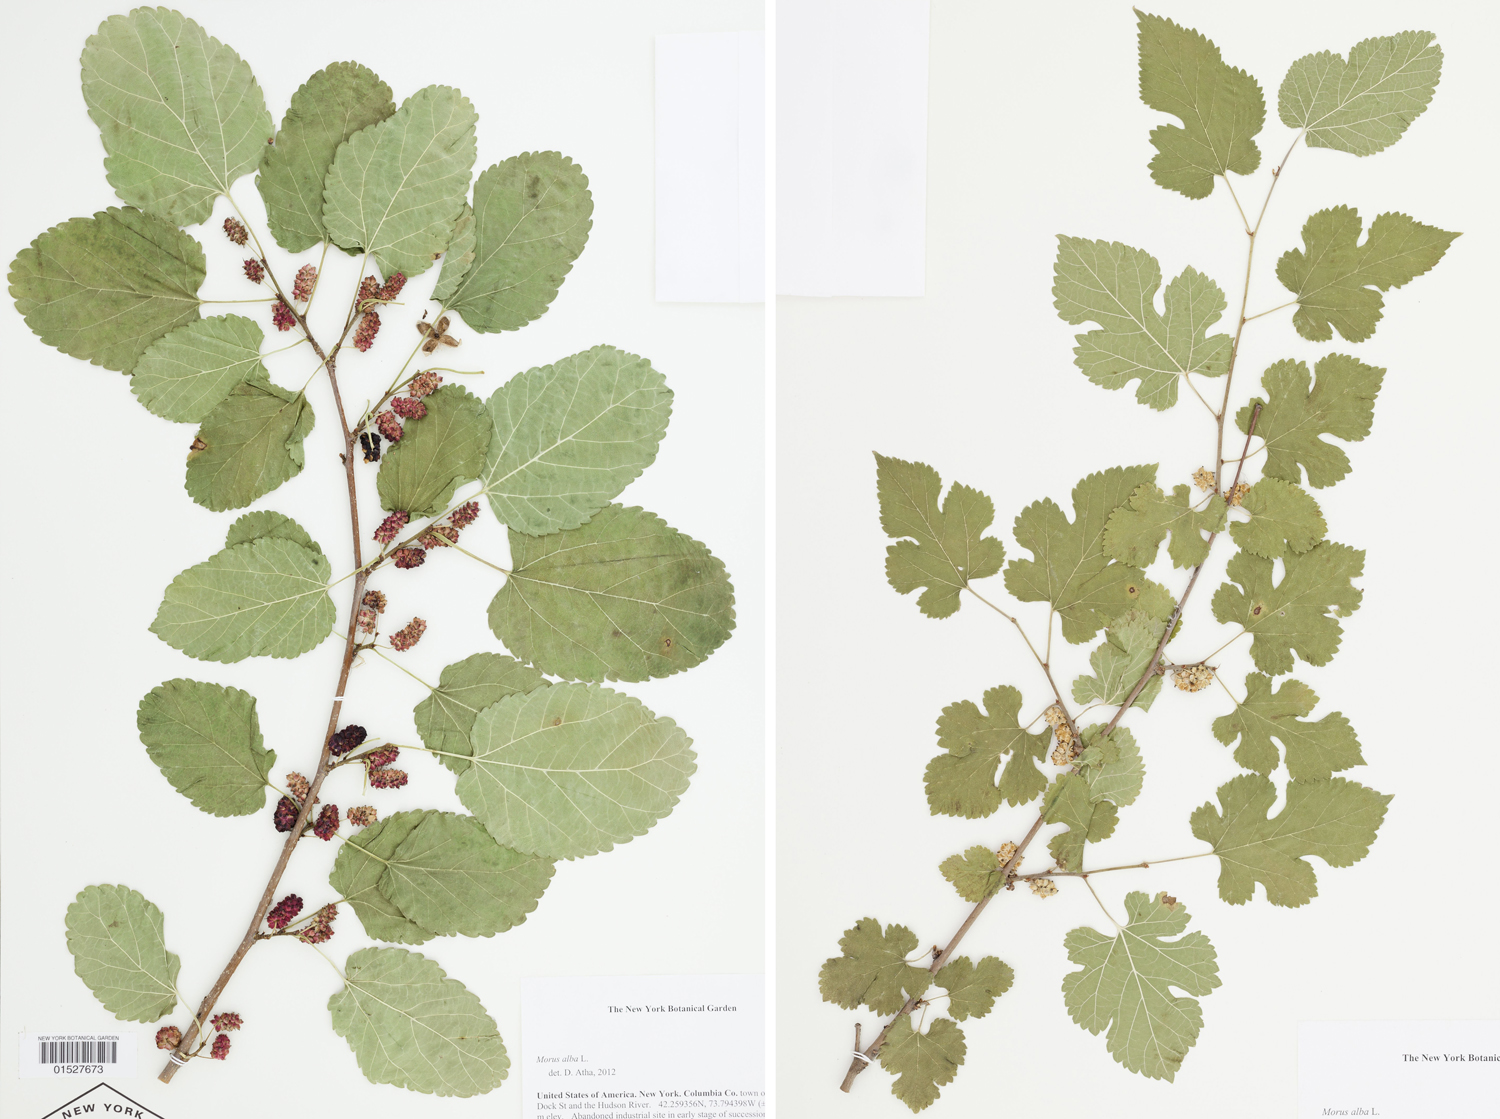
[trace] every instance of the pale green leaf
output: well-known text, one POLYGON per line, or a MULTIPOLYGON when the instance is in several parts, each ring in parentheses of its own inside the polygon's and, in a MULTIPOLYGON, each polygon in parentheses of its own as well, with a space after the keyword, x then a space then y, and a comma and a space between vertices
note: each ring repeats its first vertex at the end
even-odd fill
POLYGON ((1169 499, 1155 483, 1145 483, 1136 488, 1127 504, 1115 510, 1109 518, 1104 539, 1104 552, 1120 562, 1143 568, 1154 562, 1159 546, 1169 532, 1172 538, 1167 550, 1175 568, 1190 568, 1201 564, 1209 553, 1209 540, 1202 533, 1215 534, 1224 531, 1227 521, 1227 505, 1215 494, 1209 494, 1207 508, 1195 510, 1189 485, 1177 485, 1169 499))
POLYGON ((1135 802, 1143 786, 1144 768, 1142 756, 1131 731, 1119 725, 1107 736, 1101 735, 1102 725, 1095 725, 1081 729, 1080 734, 1085 747, 1076 762, 1079 774, 1088 784, 1090 800, 1097 802, 1106 800, 1118 806, 1127 806, 1135 802))
POLYGON ((489 627, 514 655, 546 673, 570 679, 639 681, 673 674, 701 663, 728 638, 735 624, 733 589, 724 566, 705 546, 642 509, 608 505, 583 526, 542 537, 509 532, 513 571, 488 608, 489 627))
POLYGON ((1268 368, 1261 382, 1269 398, 1253 398, 1236 416, 1241 431, 1248 431, 1255 404, 1263 406, 1254 434, 1265 441, 1267 453, 1264 474, 1298 484, 1305 466, 1308 486, 1323 488, 1338 482, 1349 472, 1351 462, 1343 449, 1320 438, 1325 433, 1350 441, 1362 441, 1372 427, 1374 402, 1386 370, 1365 364, 1346 354, 1327 354, 1316 362, 1317 383, 1314 388, 1308 367, 1300 361, 1281 360, 1268 368))
POLYGON ((350 836, 340 845, 329 879, 330 885, 351 904, 367 935, 373 939, 403 944, 420 944, 436 934, 410 920, 380 888, 381 879, 397 849, 435 810, 397 812, 350 836))
POLYGON ((1215 619, 1226 624, 1237 623, 1253 634, 1251 656, 1258 669, 1277 676, 1292 671, 1294 651, 1310 665, 1323 665, 1330 661, 1341 643, 1342 627, 1339 620, 1358 610, 1363 594, 1350 583, 1363 573, 1364 551, 1326 540, 1305 553, 1287 555, 1282 582, 1273 585, 1273 561, 1238 551, 1228 564, 1228 582, 1221 584, 1212 601, 1215 619))
POLYGON ((325 557, 284 538, 272 537, 235 545, 180 573, 169 586, 150 629, 165 641, 193 658, 230 663, 250 656, 297 657, 317 646, 330 632, 335 620, 335 608, 327 592, 330 568, 325 557))
POLYGON ((979 845, 970 848, 963 853, 950 856, 939 865, 939 870, 965 900, 976 903, 997 892, 1005 882, 1000 873, 1001 863, 995 850, 979 845))
POLYGON ((152 1023, 171 1011, 178 1001, 175 983, 180 967, 179 956, 167 950, 164 941, 164 918, 161 910, 137 891, 116 884, 85 887, 66 911, 67 945, 75 960, 75 971, 108 1011, 120 1020, 152 1023))
POLYGON ((273 145, 262 147, 256 184, 265 204, 268 226, 280 247, 295 254, 326 240, 323 218, 325 181, 338 148, 357 132, 391 117, 395 111, 391 88, 369 69, 354 62, 338 62, 316 72, 293 95, 273 145))
POLYGON ((403 437, 384 456, 377 478, 377 489, 383 509, 407 511, 415 517, 434 516, 444 511, 457 486, 479 477, 490 440, 490 424, 483 401, 459 385, 446 385, 424 399, 427 411, 422 418, 405 420, 403 437))
POLYGON ((593 205, 587 178, 576 164, 555 151, 520 154, 484 170, 475 182, 473 210, 475 245, 473 262, 456 285, 446 305, 480 333, 519 329, 544 314, 588 239, 593 205))
POLYGON ((242 381, 205 417, 187 458, 186 489, 196 503, 217 511, 244 507, 300 473, 305 462, 304 440, 314 425, 314 413, 306 397, 263 381, 242 381))
POLYGON ((955 482, 941 506, 942 486, 940 475, 927 464, 909 462, 876 454, 877 484, 882 529, 899 543, 887 547, 886 574, 891 585, 902 595, 926 586, 916 604, 928 617, 948 617, 959 609, 961 592, 971 580, 996 575, 1004 561, 1004 546, 999 540, 983 535, 993 522, 994 508, 990 499, 979 491, 955 482))
POLYGON ((1308 147, 1327 147, 1361 156, 1376 153, 1395 143, 1430 101, 1440 76, 1443 55, 1431 32, 1409 31, 1364 40, 1352 47, 1347 63, 1340 55, 1327 51, 1304 56, 1292 64, 1279 90, 1279 117, 1288 127, 1305 128, 1308 147))
POLYGON ((949 994, 948 1013, 958 1021, 984 1017, 992 1010, 995 1000, 1006 992, 1014 982, 1014 972, 1010 966, 993 956, 983 957, 976 966, 967 957, 959 956, 951 959, 935 975, 934 982, 949 994))
POLYGON ((539 671, 501 654, 478 653, 443 668, 437 688, 414 708, 413 716, 416 727, 427 749, 434 751, 439 761, 456 774, 462 774, 469 766, 471 731, 479 712, 510 695, 530 692, 547 683, 539 671))
POLYGON ((1140 94, 1145 105, 1180 119, 1184 127, 1161 125, 1151 131, 1150 140, 1158 152, 1149 165, 1154 182, 1196 200, 1208 196, 1214 188, 1214 177, 1232 171, 1243 176, 1257 170, 1261 154, 1253 140, 1265 123, 1265 99, 1258 83, 1244 71, 1224 64, 1218 47, 1196 30, 1182 27, 1167 19, 1138 11, 1140 94))
POLYGON ((199 243, 170 223, 132 208, 111 208, 88 218, 74 218, 43 233, 17 255, 9 273, 9 291, 27 324, 42 341, 70 355, 129 374, 153 341, 200 318, 198 291, 206 275, 206 259, 199 243))
POLYGON ((916 936, 906 927, 893 924, 883 931, 879 921, 865 917, 844 933, 839 943, 842 954, 824 961, 819 974, 819 988, 823 999, 847 1009, 855 1009, 862 1003, 879 1015, 896 1014, 909 998, 920 998, 931 983, 932 975, 925 967, 907 963, 919 945, 916 936))
POLYGON ((457 780, 457 796, 498 842, 524 852, 556 858, 581 857, 608 850, 648 831, 677 804, 697 766, 689 737, 669 718, 659 718, 634 698, 597 685, 554 684, 529 693, 509 696, 481 711, 471 732, 472 762, 457 780))
POLYGON ((168 781, 197 807, 218 817, 254 814, 265 806, 268 777, 277 755, 263 746, 254 697, 238 689, 184 679, 173 679, 148 692, 138 707, 137 726, 151 760, 161 768, 168 781))
POLYGON ((230 528, 225 541, 225 548, 267 537, 277 537, 301 545, 320 557, 324 554, 316 541, 292 518, 270 510, 262 510, 247 513, 238 518, 230 528))
POLYGON ((1110 836, 1118 822, 1118 813, 1115 805, 1107 799, 1093 800, 1086 776, 1079 774, 1063 773, 1054 778, 1045 795, 1042 811, 1048 824, 1067 824, 1068 830, 1052 837, 1047 847, 1059 869, 1076 871, 1081 869, 1085 843, 1102 841, 1110 836))
POLYGON ((347 1040, 365 1076, 371 1081, 441 1096, 469 1097, 492 1091, 504 1080, 510 1064, 497 1027, 476 996, 429 958, 400 948, 364 948, 350 955, 344 965, 345 987, 328 1000, 334 1031, 347 1040))
POLYGON ((180 226, 207 221, 217 195, 227 193, 235 180, 255 169, 274 127, 263 94, 246 62, 192 20, 168 8, 139 7, 125 15, 108 18, 86 42, 82 57, 83 94, 90 116, 100 129, 108 181, 123 200, 180 226))
POLYGON ((324 224, 331 241, 346 249, 360 248, 373 255, 385 275, 399 270, 409 278, 423 273, 447 246, 465 200, 476 152, 474 128, 478 117, 469 101, 455 89, 430 85, 409 97, 393 116, 356 133, 338 147, 324 185, 324 224))
POLYGON ((1276 477, 1264 477, 1249 488, 1242 497, 1240 506, 1252 515, 1250 522, 1234 522, 1230 530, 1236 545, 1248 552, 1267 558, 1281 558, 1289 552, 1303 553, 1326 538, 1327 526, 1316 500, 1298 486, 1276 477))
POLYGON ((1182 936, 1191 918, 1182 904, 1163 892, 1152 898, 1135 890, 1125 897, 1127 924, 1110 938, 1087 926, 1071 930, 1063 940, 1070 961, 1082 968, 1063 977, 1064 1002, 1073 1020, 1094 1035, 1107 1029, 1107 1051, 1127 1069, 1153 1079, 1172 1081, 1202 1028, 1202 1010, 1197 998, 1173 995, 1174 988, 1190 996, 1205 996, 1221 985, 1214 947, 1199 930, 1182 936))
POLYGON ((1216 377, 1227 372, 1232 340, 1224 333, 1207 336, 1207 329, 1219 320, 1226 305, 1223 293, 1211 279, 1188 267, 1168 285, 1163 296, 1164 312, 1157 312, 1155 298, 1162 279, 1159 263, 1146 252, 1118 243, 1061 236, 1054 271, 1054 305, 1063 320, 1072 325, 1095 321, 1101 328, 1076 336, 1075 364, 1096 384, 1113 391, 1138 378, 1137 401, 1161 411, 1177 402, 1180 378, 1190 373, 1216 377))
POLYGON ((653 462, 670 417, 673 394, 647 360, 609 346, 600 346, 511 378, 488 399, 487 407, 493 430, 481 478, 496 518, 511 528, 534 536, 582 526, 653 462))
POLYGON ((144 352, 134 368, 130 389, 148 410, 170 421, 199 423, 242 381, 267 382, 268 374, 259 354, 264 335, 259 325, 240 315, 227 315, 201 319, 160 338, 144 352))
POLYGON ((1265 887, 1267 899, 1274 905, 1292 907, 1303 905, 1317 895, 1316 875, 1304 856, 1317 856, 1332 868, 1351 866, 1366 856, 1392 798, 1339 776, 1324 780, 1293 780, 1287 784, 1285 805, 1275 817, 1267 817, 1277 798, 1276 787, 1265 776, 1245 774, 1232 779, 1217 790, 1222 814, 1209 802, 1196 809, 1190 818, 1194 836, 1212 845, 1221 862, 1219 894, 1228 904, 1242 904, 1252 899, 1257 881, 1265 887))
POLYGON ((950 1083, 966 1056, 966 1044, 961 1030, 951 1019, 938 1017, 924 1034, 913 1028, 911 1015, 903 1015, 892 1024, 878 1055, 882 1068, 896 1076, 891 1092, 914 1112, 919 1112, 937 1100, 940 1086, 950 1083))
POLYGON ((433 300, 444 306, 472 265, 475 258, 476 233, 474 212, 466 202, 455 222, 452 236, 445 252, 438 279, 431 296, 433 300))
POLYGON ((1254 672, 1246 678, 1247 699, 1237 705, 1233 713, 1214 719, 1213 734, 1227 746, 1241 739, 1233 757, 1240 766, 1267 776, 1277 767, 1280 757, 1272 739, 1279 740, 1284 748, 1288 773, 1293 780, 1327 779, 1335 772, 1365 764, 1356 734, 1346 718, 1336 711, 1312 723, 1297 717, 1309 715, 1319 700, 1310 686, 1288 678, 1273 694, 1271 677, 1254 672))
MULTIPOLYGON (((1123 704, 1152 661, 1164 630, 1164 623, 1132 609, 1106 628, 1106 638, 1089 657, 1095 675, 1076 677, 1071 690, 1075 701, 1084 705, 1097 702, 1113 705, 1123 704)), ((1133 702, 1133 707, 1146 711, 1160 692, 1161 675, 1153 675, 1133 702)))
POLYGON ((946 706, 938 721, 938 745, 945 750, 926 766, 925 783, 931 813, 977 818, 989 816, 1004 802, 1015 806, 1030 801, 1046 788, 1046 777, 1035 765, 1045 758, 1050 730, 1028 733, 1019 723, 1022 695, 1014 687, 998 686, 984 692, 985 714, 969 699, 946 706), (1000 760, 1009 753, 1010 757, 997 781, 1000 760))
POLYGON ((1357 244, 1363 224, 1355 208, 1340 206, 1312 214, 1301 231, 1306 251, 1290 249, 1277 261, 1277 278, 1294 294, 1298 307, 1292 322, 1301 336, 1312 341, 1330 341, 1335 328, 1346 341, 1359 342, 1370 338, 1383 314, 1383 292, 1402 286, 1436 266, 1458 234, 1420 223, 1402 213, 1384 213, 1375 218, 1364 244, 1357 244))

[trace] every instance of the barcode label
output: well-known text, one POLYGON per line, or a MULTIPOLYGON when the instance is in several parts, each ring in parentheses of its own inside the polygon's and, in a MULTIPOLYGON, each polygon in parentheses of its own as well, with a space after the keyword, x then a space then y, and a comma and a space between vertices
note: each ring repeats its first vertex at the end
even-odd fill
POLYGON ((38 1064, 118 1064, 118 1043, 115 1039, 104 1040, 62 1041, 51 1040, 39 1042, 38 1064))
POLYGON ((18 1074, 22 1077, 44 1078, 80 1077, 106 1075, 112 1077, 132 1077, 136 1075, 136 1036, 132 1033, 110 1034, 90 1034, 79 1032, 21 1033, 18 1074))

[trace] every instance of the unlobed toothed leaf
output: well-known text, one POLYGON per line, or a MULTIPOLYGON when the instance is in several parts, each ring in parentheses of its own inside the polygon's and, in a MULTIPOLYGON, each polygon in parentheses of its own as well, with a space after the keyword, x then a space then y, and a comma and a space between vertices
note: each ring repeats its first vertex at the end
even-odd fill
POLYGON ((923 1110, 938 1099, 940 1087, 952 1081, 966 1054, 966 1045, 962 1031, 951 1019, 938 1017, 924 1034, 913 1027, 911 1015, 903 1015, 892 1024, 878 1055, 882 1068, 896 1076, 891 1092, 914 1112, 923 1110))
POLYGON ((230 663, 250 656, 297 657, 317 646, 330 632, 335 620, 335 608, 327 592, 330 568, 326 557, 283 537, 266 537, 225 548, 207 560, 180 573, 169 586, 150 629, 165 641, 193 658, 230 663))
POLYGON ((1304 467, 1310 487, 1324 489, 1345 477, 1351 466, 1345 450, 1320 438, 1324 433, 1349 441, 1362 441, 1371 431, 1374 403, 1386 370, 1364 364, 1348 354, 1327 354, 1316 363, 1316 386, 1305 363, 1285 359, 1270 366, 1261 380, 1268 397, 1254 398, 1236 414, 1240 430, 1247 433, 1257 403, 1263 407, 1254 434, 1265 441, 1267 456, 1263 473, 1294 484, 1301 482, 1304 467))
POLYGON ((996 851, 982 845, 969 848, 964 853, 951 856, 939 864, 939 870, 965 900, 976 903, 997 892, 1004 883, 1000 870, 1001 864, 996 851))
POLYGON ((1347 63, 1340 55, 1326 51, 1304 56, 1292 64, 1279 90, 1279 117, 1288 127, 1305 128, 1308 147, 1327 147, 1361 156, 1376 153, 1395 143, 1430 101, 1441 74, 1442 52, 1431 32, 1409 31, 1364 40, 1352 47, 1347 63))
POLYGON ((1252 516, 1249 522, 1236 521, 1230 528, 1232 538, 1241 549, 1266 558, 1281 558, 1289 552, 1303 553, 1326 538, 1327 526, 1315 499, 1298 486, 1277 477, 1262 477, 1243 494, 1240 506, 1252 516))
POLYGON ((238 689, 186 679, 173 679, 148 692, 138 707, 137 726, 151 760, 161 768, 168 781, 197 807, 218 817, 250 815, 264 808, 269 774, 277 756, 263 746, 254 697, 238 689))
POLYGON ((1091 800, 1097 802, 1105 800, 1119 806, 1127 806, 1134 803, 1143 786, 1144 768, 1142 756, 1129 728, 1117 727, 1106 736, 1101 725, 1093 725, 1079 731, 1085 748, 1075 762, 1080 775, 1087 783, 1091 800))
POLYGON ((146 350, 159 338, 200 318, 198 291, 206 276, 206 259, 199 243, 169 222, 132 208, 109 208, 89 218, 74 218, 43 233, 17 255, 9 273, 9 291, 29 327, 46 343, 69 355, 130 374, 146 350))
POLYGON ((1251 658, 1259 669, 1274 676, 1292 671, 1294 650, 1308 664, 1321 665, 1330 661, 1341 643, 1342 627, 1339 620, 1358 610, 1363 594, 1350 581, 1363 573, 1364 551, 1326 540, 1304 553, 1285 556, 1285 572, 1279 584, 1273 584, 1273 561, 1240 551, 1230 560, 1227 571, 1229 582, 1220 585, 1212 601, 1214 616, 1219 622, 1240 624, 1253 635, 1251 658))
POLYGON ((456 774, 462 774, 469 766, 471 730, 480 711, 511 695, 530 692, 546 684, 542 674, 533 668, 502 654, 479 653, 443 668, 437 688, 414 708, 413 716, 418 732, 427 748, 432 751, 440 762, 456 774))
POLYGON ((236 520, 227 533, 225 544, 226 548, 258 539, 269 537, 281 538, 303 546, 321 558, 324 554, 321 548, 299 523, 287 516, 270 510, 261 510, 244 514, 236 520))
POLYGON ((932 618, 948 617, 959 609, 961 592, 971 580, 996 575, 1004 561, 1004 545, 997 539, 983 535, 994 520, 993 502, 981 492, 955 482, 941 505, 942 483, 937 471, 925 464, 905 461, 876 454, 877 484, 882 529, 900 542, 887 548, 886 572, 889 583, 903 596, 920 587, 926 588, 916 601, 920 611, 932 618))
POLYGON ((265 204, 268 225, 279 246, 291 253, 299 253, 325 240, 324 209, 324 184, 338 148, 357 132, 391 117, 396 110, 390 87, 366 67, 354 62, 338 62, 316 72, 294 94, 272 145, 262 146, 256 183, 265 204))
POLYGON ((514 156, 483 171, 474 184, 474 259, 448 296, 447 306, 479 333, 518 329, 544 314, 588 239, 593 205, 587 178, 575 163, 556 152, 532 152, 514 156))
POLYGON ((1201 564, 1208 555, 1210 541, 1201 534, 1223 532, 1227 521, 1227 505, 1215 494, 1209 495, 1205 509, 1195 509, 1189 485, 1177 485, 1169 498, 1153 483, 1144 483, 1133 492, 1128 503, 1116 509, 1109 517, 1104 538, 1104 552, 1120 562, 1143 568, 1154 562, 1161 542, 1170 533, 1168 553, 1175 568, 1190 568, 1201 564))
POLYGON ((148 410, 166 419, 179 422, 200 422, 243 381, 267 382, 270 378, 261 360, 260 347, 265 335, 259 325, 240 315, 207 317, 175 330, 154 342, 136 363, 130 389, 148 410))
POLYGON ((819 972, 819 988, 824 1000, 851 1010, 863 1004, 879 1015, 896 1014, 909 998, 920 998, 932 982, 932 973, 925 967, 908 963, 907 959, 917 950, 916 935, 904 926, 892 924, 883 930, 879 921, 865 917, 844 933, 839 943, 842 955, 825 960, 819 972))
POLYGON ((1292 907, 1303 905, 1317 895, 1316 875, 1304 856, 1317 856, 1331 867, 1348 867, 1366 856, 1392 798, 1339 776, 1324 780, 1293 780, 1287 784, 1285 805, 1275 817, 1267 817, 1277 798, 1276 787, 1264 776, 1243 773, 1216 790, 1223 814, 1210 802, 1195 810, 1190 820, 1194 836, 1212 845, 1221 862, 1219 894, 1228 904, 1243 904, 1252 898, 1257 881, 1265 887, 1267 899, 1274 905, 1292 907))
POLYGON ((508 696, 480 712, 471 731, 472 762, 457 780, 457 796, 497 841, 523 852, 555 858, 581 857, 605 851, 645 833, 673 809, 697 767, 690 740, 671 718, 658 717, 636 699, 597 685, 553 684, 528 693, 508 696))
POLYGON ((951 958, 936 974, 934 980, 936 985, 945 989, 949 995, 948 1012, 957 1021, 984 1017, 992 1010, 995 1000, 1006 992, 1014 981, 1013 969, 995 956, 983 957, 976 966, 965 956, 951 958))
POLYGON ((400 271, 410 278, 430 269, 433 259, 447 248, 466 196, 476 152, 475 133, 476 114, 469 100, 453 88, 433 85, 410 96, 392 116, 358 132, 338 146, 324 184, 323 221, 330 240, 346 249, 360 248, 374 256, 384 274, 400 271))
POLYGON ((1359 342, 1370 338, 1383 314, 1383 292, 1402 286, 1436 266, 1458 234, 1424 224, 1400 213, 1384 213, 1375 218, 1364 244, 1358 243, 1363 223, 1354 207, 1339 206, 1312 214, 1301 231, 1305 249, 1290 249, 1277 261, 1277 277, 1294 295, 1298 308, 1292 320, 1300 336, 1313 341, 1330 341, 1335 328, 1346 341, 1359 342))
POLYGON ((291 392, 264 381, 241 381, 205 417, 187 457, 186 489, 195 502, 215 511, 242 508, 300 473, 305 463, 304 440, 315 424, 312 407, 304 394, 291 392))
MULTIPOLYGON (((1072 687, 1073 698, 1080 704, 1103 703, 1114 705, 1122 704, 1150 665, 1162 636, 1164 623, 1133 609, 1115 620, 1106 630, 1106 638, 1089 656, 1095 675, 1076 677, 1072 687)), ((1153 674, 1132 703, 1132 707, 1148 710, 1161 689, 1161 675, 1153 674)))
POLYGON ((924 778, 931 813, 977 818, 989 816, 1004 802, 1013 805, 1026 804, 1046 788, 1046 778, 1035 764, 1045 758, 1050 732, 1028 733, 1019 723, 1022 695, 1015 687, 999 686, 984 692, 984 713, 969 699, 946 706, 937 722, 938 745, 946 751, 928 763, 924 778), (1009 759, 996 781, 1001 761, 1008 754, 1009 759))
POLYGON ((1139 30, 1140 95, 1146 106, 1178 117, 1184 127, 1161 125, 1151 131, 1150 140, 1158 152, 1149 165, 1154 182, 1194 199, 1206 197, 1213 191, 1214 177, 1231 171, 1243 175, 1253 173, 1260 164, 1260 152, 1253 140, 1265 123, 1265 102, 1259 84, 1244 71, 1225 64, 1217 46, 1198 31, 1174 24, 1171 20, 1137 11, 1139 30))
POLYGON ((493 430, 481 477, 495 517, 512 529, 534 536, 582 526, 653 462, 670 417, 673 394, 647 360, 609 346, 600 346, 513 377, 491 396, 486 405, 493 430))
POLYGON ((735 624, 733 588, 723 564, 704 545, 643 510, 611 504, 581 527, 541 537, 510 531, 512 572, 488 608, 490 628, 514 655, 546 673, 570 679, 639 681, 666 676, 698 665, 727 639, 735 624))
POLYGON ((1033 553, 1034 560, 1012 559, 1005 571, 1005 586, 1018 600, 1050 602, 1060 615, 1063 638, 1076 644, 1087 640, 1114 619, 1134 609, 1165 622, 1176 607, 1167 589, 1145 578, 1139 568, 1113 561, 1103 548, 1108 519, 1143 483, 1154 483, 1156 466, 1113 467, 1083 478, 1071 492, 1076 517, 1071 523, 1056 502, 1045 498, 1025 508, 1015 521, 1014 532, 1020 545, 1033 553))
POLYGON ((1212 727, 1215 737, 1227 746, 1241 740, 1233 756, 1239 765, 1265 776, 1277 767, 1280 757, 1272 739, 1282 742, 1289 776, 1294 780, 1327 779, 1335 772, 1365 763, 1356 734, 1346 718, 1337 711, 1312 722, 1297 717, 1310 715, 1319 699, 1310 687, 1290 678, 1273 692, 1271 677, 1252 672, 1246 679, 1247 698, 1232 713, 1215 719, 1212 727))
POLYGON ((353 907, 367 935, 376 940, 402 944, 420 944, 437 934, 413 921, 381 889, 382 878, 397 849, 434 810, 394 812, 349 837, 340 845, 329 879, 330 886, 353 907))
POLYGON ((82 57, 83 96, 90 116, 100 129, 108 181, 123 200, 178 225, 198 224, 210 217, 216 195, 227 193, 235 180, 256 168, 273 127, 263 94, 246 62, 192 20, 168 8, 139 7, 125 15, 108 18, 86 42, 82 57))
POLYGON ((401 948, 364 948, 350 955, 344 965, 345 987, 329 999, 333 1030, 347 1041, 367 1079, 434 1095, 467 1097, 487 1093, 500 1085, 509 1069, 509 1061, 497 1027, 476 996, 461 983, 449 977, 435 961, 401 948))
POLYGON ((75 960, 75 971, 104 1006, 120 1020, 152 1023, 171 1011, 178 1001, 175 983, 180 967, 179 957, 167 949, 164 942, 164 917, 160 909, 136 891, 120 885, 90 886, 81 891, 66 912, 67 945, 75 960))
POLYGON ((1062 986, 1065 1004, 1073 1020, 1094 1035, 1107 1029, 1107 1051, 1127 1069, 1153 1079, 1172 1080, 1202 1028, 1202 1011, 1198 998, 1173 995, 1174 988, 1190 996, 1206 996, 1220 985, 1215 950, 1203 932, 1184 933, 1191 918, 1182 903, 1163 892, 1152 898, 1135 890, 1125 897, 1127 924, 1110 938, 1087 926, 1071 930, 1063 940, 1070 961, 1082 969, 1065 975, 1062 986))
POLYGON ((431 299, 444 306, 470 268, 475 258, 476 233, 474 212, 466 202, 455 222, 452 236, 445 252, 438 279, 432 293, 431 299))
POLYGON ((377 489, 383 509, 405 511, 418 518, 442 513, 457 487, 480 476, 491 435, 490 422, 483 401, 458 385, 446 385, 424 399, 427 411, 423 418, 406 420, 402 439, 384 455, 377 478, 377 489))
POLYGON ((1101 328, 1076 336, 1075 364, 1095 383, 1107 389, 1119 389, 1138 378, 1137 400, 1159 411, 1172 407, 1177 401, 1180 379, 1189 373, 1216 377, 1227 372, 1232 340, 1224 333, 1207 336, 1207 329, 1219 320, 1226 305, 1222 290, 1210 279, 1189 266, 1168 285, 1163 296, 1164 313, 1156 311, 1155 298, 1162 279, 1159 263, 1147 252, 1118 243, 1061 236, 1054 271, 1054 305, 1062 319, 1073 326, 1095 321, 1101 328))

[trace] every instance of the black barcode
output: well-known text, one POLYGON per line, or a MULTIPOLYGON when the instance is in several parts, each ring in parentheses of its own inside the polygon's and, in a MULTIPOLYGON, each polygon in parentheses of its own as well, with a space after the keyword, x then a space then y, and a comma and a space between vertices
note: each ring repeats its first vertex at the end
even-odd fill
POLYGON ((94 1064, 117 1063, 118 1042, 113 1040, 88 1041, 39 1041, 39 1064, 94 1064))

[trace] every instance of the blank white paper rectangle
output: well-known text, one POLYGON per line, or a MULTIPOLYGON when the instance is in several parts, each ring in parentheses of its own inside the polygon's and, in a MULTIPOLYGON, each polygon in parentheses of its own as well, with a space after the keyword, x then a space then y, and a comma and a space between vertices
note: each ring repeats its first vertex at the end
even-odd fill
POLYGON ((1382 1119, 1491 1119, 1500 1113, 1500 1021, 1437 1021, 1313 1021, 1300 1023, 1298 1038, 1298 1117, 1367 1116, 1382 1119))
POLYGON ((778 8, 777 290, 782 294, 820 296, 921 296, 925 289, 925 254, 929 6, 927 0, 802 0, 778 8))
POLYGON ((656 300, 663 302, 762 302, 765 296, 764 263, 765 194, 764 187, 764 36, 760 31, 659 35, 656 39, 656 300))

